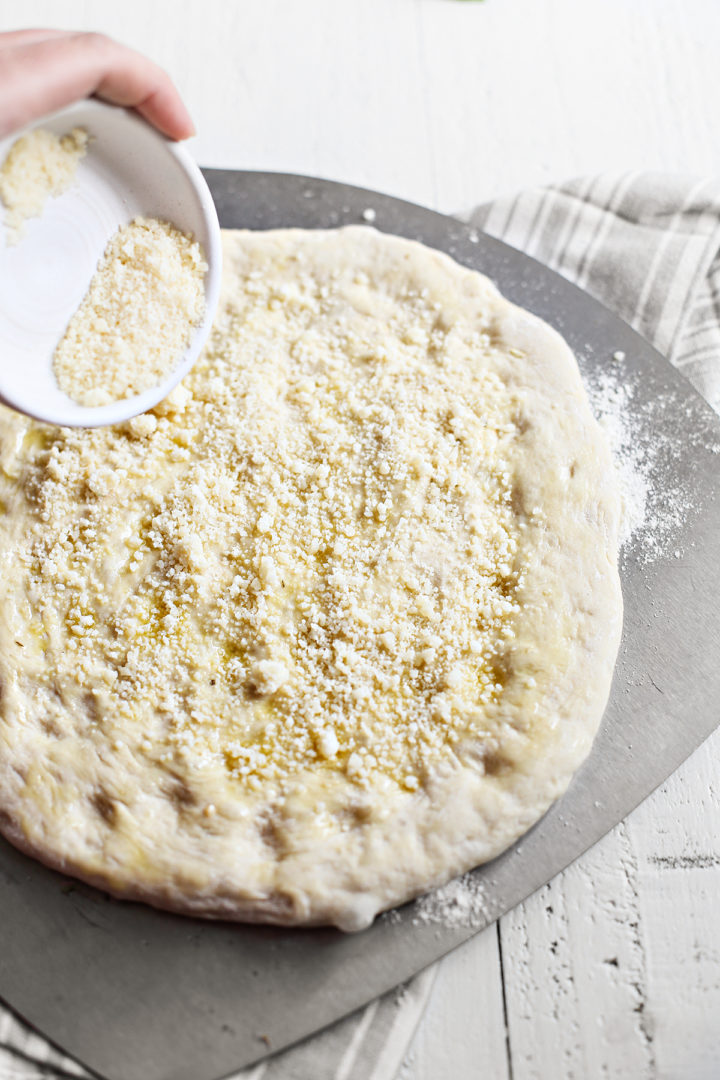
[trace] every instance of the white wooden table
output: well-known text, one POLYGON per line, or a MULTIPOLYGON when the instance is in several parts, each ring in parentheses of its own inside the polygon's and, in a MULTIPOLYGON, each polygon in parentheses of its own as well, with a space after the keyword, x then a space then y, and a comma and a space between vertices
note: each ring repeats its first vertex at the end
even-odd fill
MULTIPOLYGON (((49 25, 103 30, 148 53, 172 71, 197 122, 194 155, 204 165, 301 172, 368 186, 451 213, 529 185, 581 174, 644 168, 711 174, 719 169, 720 1, 712 0, 355 0, 124 0, 123 4, 67 0, 0 0, 0 25, 49 25)), ((713 738, 631 817, 554 882, 444 962, 424 1020, 401 1072, 403 1080, 543 1080, 613 1078, 628 1080, 716 1080, 720 1075, 720 736, 713 738)))

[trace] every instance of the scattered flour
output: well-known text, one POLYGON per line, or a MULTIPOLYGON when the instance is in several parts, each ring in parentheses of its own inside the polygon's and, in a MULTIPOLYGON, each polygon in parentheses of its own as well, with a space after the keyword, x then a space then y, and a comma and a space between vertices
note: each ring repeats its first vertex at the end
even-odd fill
POLYGON ((682 545, 679 540, 688 519, 697 508, 692 482, 682 468, 682 451, 689 445, 717 452, 715 445, 707 445, 707 424, 699 414, 697 398, 689 390, 686 400, 675 390, 661 391, 648 398, 641 376, 628 371, 623 353, 615 352, 612 365, 593 374, 587 388, 593 410, 608 438, 618 471, 624 503, 621 560, 630 558, 643 567, 664 556, 682 557, 682 545))
POLYGON ((649 515, 651 499, 651 473, 652 449, 647 439, 639 439, 633 422, 632 405, 636 387, 625 381, 621 373, 614 369, 600 372, 588 389, 593 410, 608 439, 619 476, 623 500, 623 518, 621 534, 621 543, 624 548, 649 525, 649 515))
POLYGON ((412 920, 414 925, 429 924, 439 924, 451 928, 481 929, 489 920, 483 883, 470 872, 451 881, 444 886, 422 897, 416 902, 412 920))
POLYGON ((16 139, 0 169, 0 197, 6 209, 4 221, 8 246, 17 244, 22 235, 25 221, 29 218, 40 216, 49 197, 56 197, 68 190, 74 180, 79 162, 86 155, 89 138, 87 131, 79 127, 60 137, 47 130, 38 128, 16 139))

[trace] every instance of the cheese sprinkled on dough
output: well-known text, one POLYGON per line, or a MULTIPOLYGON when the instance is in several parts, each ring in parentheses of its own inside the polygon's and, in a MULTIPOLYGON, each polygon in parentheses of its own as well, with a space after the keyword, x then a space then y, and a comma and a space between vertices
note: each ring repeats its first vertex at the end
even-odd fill
POLYGON ((24 223, 28 218, 41 216, 48 197, 57 197, 71 186, 80 160, 85 156, 89 139, 88 133, 83 128, 76 128, 60 137, 45 129, 38 128, 19 138, 14 142, 0 170, 0 197, 6 208, 5 218, 6 238, 9 245, 17 244, 22 235, 24 223))
POLYGON ((80 405, 99 406, 143 392, 163 381, 178 363, 205 311, 204 278, 207 267, 199 244, 168 223, 151 218, 139 218, 119 229, 109 242, 87 294, 70 323, 54 354, 53 367, 60 388, 80 405))
POLYGON ((414 791, 434 761, 472 728, 504 691, 506 643, 512 638, 518 580, 518 524, 505 452, 515 433, 516 400, 490 365, 495 345, 480 318, 448 324, 419 288, 401 276, 389 285, 349 266, 329 271, 306 261, 301 243, 290 258, 248 243, 248 253, 236 259, 210 344, 183 386, 154 412, 121 428, 87 431, 31 427, 22 484, 33 515, 18 551, 37 613, 36 645, 58 684, 96 695, 101 731, 183 775, 191 786, 220 771, 231 786, 276 785, 278 789, 305 772, 340 771, 362 787, 381 775, 399 788, 414 791))
POLYGON ((224 235, 222 296, 210 342, 185 382, 149 414, 110 430, 57 430, 0 408, 0 830, 20 847, 117 894, 196 914, 293 924, 329 923, 360 930, 379 912, 499 854, 549 807, 587 754, 607 696, 621 628, 621 600, 615 559, 619 506, 609 451, 592 417, 572 354, 551 329, 503 299, 488 280, 421 245, 355 226, 327 232, 288 230, 224 235))

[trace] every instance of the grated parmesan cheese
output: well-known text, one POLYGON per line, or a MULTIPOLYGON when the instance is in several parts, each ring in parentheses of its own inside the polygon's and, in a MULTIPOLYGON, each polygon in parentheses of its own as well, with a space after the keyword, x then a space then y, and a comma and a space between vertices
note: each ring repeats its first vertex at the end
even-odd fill
MULTIPOLYGON (((421 788, 434 762, 465 737, 503 693, 505 637, 519 608, 518 515, 512 504, 513 475, 506 456, 514 440, 517 397, 493 370, 494 343, 476 320, 440 326, 436 306, 409 280, 389 286, 351 268, 330 271, 303 256, 281 257, 249 243, 229 257, 225 293, 208 347, 184 385, 146 417, 109 430, 34 428, 22 486, 33 513, 17 556, 28 576, 43 641, 64 641, 52 657, 59 681, 104 689, 103 731, 130 744, 135 752, 192 774, 193 785, 221 770, 230 786, 284 785, 303 773, 336 770, 363 788, 380 780, 407 792, 421 788)), ((168 227, 142 221, 136 229, 169 239, 168 227)), ((200 264, 185 242, 181 248, 194 269, 200 264)))
POLYGON ((48 198, 58 196, 68 190, 74 180, 79 162, 86 155, 89 138, 88 133, 83 128, 76 128, 60 137, 45 129, 38 128, 15 140, 0 170, 0 197, 6 209, 4 221, 8 246, 19 242, 27 219, 41 216, 48 198))
POLYGON ((61 389, 76 402, 87 407, 100 406, 141 393, 157 385, 173 371, 205 312, 204 277, 207 267, 199 244, 170 224, 153 218, 138 218, 118 230, 108 244, 86 296, 71 321, 53 356, 53 369, 61 389))

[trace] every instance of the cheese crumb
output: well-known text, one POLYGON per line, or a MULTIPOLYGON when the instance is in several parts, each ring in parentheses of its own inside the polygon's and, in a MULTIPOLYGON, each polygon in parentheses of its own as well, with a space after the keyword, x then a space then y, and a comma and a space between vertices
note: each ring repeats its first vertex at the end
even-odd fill
POLYGON ((324 729, 321 733, 318 739, 318 746, 321 756, 326 759, 333 758, 337 753, 340 745, 336 733, 331 729, 324 729))
POLYGON ((76 403, 89 407, 100 406, 142 393, 163 381, 177 365, 205 311, 204 278, 207 267, 199 244, 170 224, 153 218, 138 218, 118 230, 108 244, 85 297, 55 351, 52 366, 60 388, 76 403))
POLYGON ((155 416, 149 413, 145 413, 133 418, 129 421, 129 427, 133 434, 139 437, 146 437, 152 434, 157 428, 157 420, 155 416))
POLYGON ((87 131, 81 128, 75 128, 61 137, 40 127, 15 140, 0 170, 0 197, 6 209, 5 217, 6 239, 8 245, 17 244, 22 236, 26 219, 41 216, 48 198, 57 197, 69 189, 75 177, 79 162, 86 155, 89 138, 87 131))
POLYGON ((263 660, 256 663, 251 669, 251 681, 252 689, 257 693, 263 695, 270 695, 279 689, 287 680, 289 676, 288 670, 284 664, 278 661, 270 660, 263 660))

